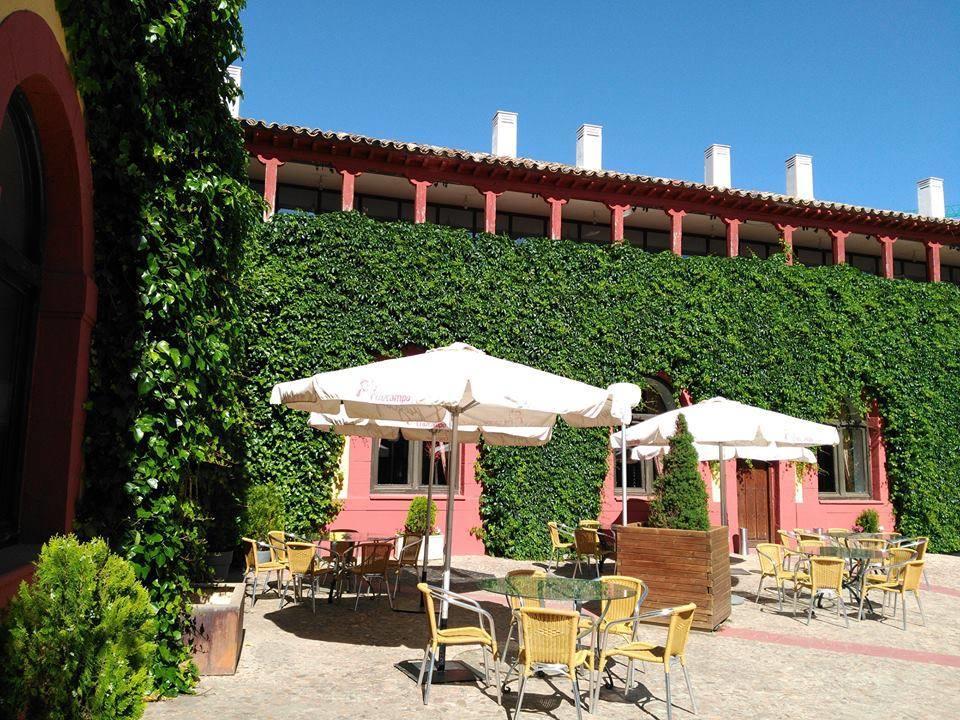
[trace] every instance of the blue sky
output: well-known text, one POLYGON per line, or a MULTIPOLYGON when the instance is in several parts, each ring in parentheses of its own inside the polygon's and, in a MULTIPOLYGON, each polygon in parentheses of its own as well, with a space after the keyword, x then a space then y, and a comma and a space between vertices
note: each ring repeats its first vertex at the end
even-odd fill
POLYGON ((519 154, 535 159, 574 163, 576 128, 585 121, 604 126, 604 168, 703 181, 703 148, 714 142, 731 144, 734 186, 784 192, 784 160, 796 151, 813 155, 817 198, 915 212, 917 179, 931 175, 945 178, 947 205, 960 201, 960 2, 935 2, 594 3, 579 2, 321 2, 317 0, 250 0, 243 17, 246 41, 241 113, 246 117, 482 151, 490 150, 490 119, 497 108, 519 112, 519 154))

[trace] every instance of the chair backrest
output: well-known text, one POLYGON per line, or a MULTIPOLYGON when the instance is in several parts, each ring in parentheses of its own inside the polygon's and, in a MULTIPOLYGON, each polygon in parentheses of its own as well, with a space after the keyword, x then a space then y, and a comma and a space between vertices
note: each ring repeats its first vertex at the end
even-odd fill
POLYGON ((758 543, 756 547, 761 571, 764 575, 773 576, 777 575, 782 570, 783 546, 773 543, 758 543))
POLYGON ((599 521, 589 519, 579 520, 578 526, 582 528, 599 529, 601 525, 599 521))
POLYGON ((794 533, 799 541, 808 541, 813 540, 817 541, 821 540, 821 536, 817 533, 801 530, 803 529, 795 529, 794 533))
POLYGON ((929 542, 929 538, 925 536, 921 536, 916 538, 917 543, 915 547, 916 555, 916 560, 924 560, 927 547, 929 542))
POLYGON ((848 534, 852 531, 846 528, 829 528, 828 531, 829 533, 840 534, 848 534))
POLYGON ((805 552, 809 550, 815 550, 824 547, 825 543, 819 539, 800 539, 798 542, 798 547, 801 552, 805 552))
POLYGON ((889 550, 883 564, 889 566, 887 581, 895 581, 901 578, 905 569, 904 564, 912 560, 917 559, 917 554, 913 548, 899 547, 894 547, 889 550))
POLYGON ((615 624, 616 620, 633 616, 639 614, 639 608, 648 591, 646 584, 640 579, 629 576, 612 575, 601 578, 601 585, 616 585, 630 588, 631 592, 627 597, 607 599, 602 600, 603 617, 607 622, 615 624))
POLYGON ((857 542, 861 548, 873 550, 885 550, 888 544, 886 540, 882 538, 859 538, 857 542))
POLYGON ((925 561, 918 559, 909 561, 904 568, 901 576, 902 587, 905 592, 915 591, 919 590, 923 569, 925 561))
POLYGON ((784 529, 778 529, 777 534, 781 545, 785 547, 792 548, 796 547, 796 538, 794 534, 784 529))
POLYGON ((574 530, 574 540, 576 548, 578 554, 587 555, 596 555, 599 551, 599 539, 598 532, 594 529, 579 527, 574 530))
POLYGON ((414 566, 418 564, 419 555, 423 540, 423 536, 414 534, 403 534, 403 545, 398 558, 401 566, 414 566))
POLYGON ((571 667, 575 653, 580 615, 577 611, 529 607, 523 607, 518 610, 520 617, 526 667, 536 664, 562 664, 571 667))
POLYGON ((844 558, 828 556, 815 556, 810 559, 810 575, 813 592, 825 589, 830 589, 840 593, 842 588, 843 572, 845 564, 844 558))
POLYGON ((316 546, 312 543, 294 541, 286 542, 286 549, 290 572, 293 574, 307 574, 313 571, 316 554, 316 546))
MULTIPOLYGON (((516 610, 525 605, 531 605, 537 607, 543 607, 543 601, 535 599, 526 599, 510 595, 512 596, 507 596, 508 605, 512 610, 516 610)), ((546 577, 547 573, 541 569, 516 569, 507 572, 505 577, 546 577)))
POLYGON ((677 656, 683 658, 687 641, 692 627, 696 604, 690 604, 671 608, 670 620, 665 647, 665 658, 677 656))
POLYGON ((287 560, 285 532, 277 530, 268 531, 268 542, 271 552, 272 560, 281 562, 287 560))
POLYGON ((246 547, 244 556, 245 568, 245 574, 252 570, 256 570, 258 566, 257 557, 257 552, 258 544, 256 540, 247 537, 243 537, 242 540, 246 547))
POLYGON ((366 574, 380 574, 385 572, 393 549, 393 542, 375 541, 360 544, 360 561, 358 565, 358 570, 366 574))
POLYGON ((417 583, 417 589, 422 593, 424 600, 425 611, 428 621, 428 626, 430 631, 432 644, 437 642, 437 621, 433 595, 429 586, 425 583, 417 583))
POLYGON ((549 531, 552 548, 556 548, 562 544, 560 538, 558 526, 555 521, 551 521, 547 523, 549 531))

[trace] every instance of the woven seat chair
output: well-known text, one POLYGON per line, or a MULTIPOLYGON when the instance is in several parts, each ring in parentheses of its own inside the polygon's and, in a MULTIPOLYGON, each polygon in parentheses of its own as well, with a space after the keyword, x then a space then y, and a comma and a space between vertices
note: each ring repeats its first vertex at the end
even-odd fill
POLYGON ((588 672, 589 688, 588 696, 592 693, 593 655, 591 650, 577 648, 579 615, 576 611, 529 607, 522 607, 517 612, 520 618, 520 629, 521 647, 518 661, 520 669, 520 681, 517 703, 513 718, 517 720, 521 713, 527 679, 542 670, 561 671, 571 682, 578 720, 582 720, 582 709, 578 673, 581 668, 588 672))
POLYGON ((569 559, 573 543, 561 541, 558 524, 554 521, 547 523, 551 545, 551 557, 553 565, 552 569, 555 573, 561 559, 569 559))
MULTIPOLYGON (((929 542, 929 538, 925 536, 920 536, 910 539, 900 540, 896 547, 909 548, 915 551, 916 557, 911 559, 921 560, 925 560, 925 555, 929 542)), ((927 587, 930 585, 924 568, 922 575, 923 580, 927 587)))
POLYGON ((265 574, 263 589, 264 593, 269 590, 269 573, 276 573, 276 582, 277 592, 280 593, 284 565, 273 560, 262 563, 258 561, 257 552, 261 543, 253 539, 245 537, 241 539, 246 546, 244 581, 245 589, 252 579, 251 606, 255 606, 257 598, 257 586, 260 575, 265 574))
POLYGON ((498 704, 501 704, 500 657, 497 645, 495 624, 492 616, 475 600, 466 596, 422 583, 418 583, 417 587, 423 595, 430 636, 421 665, 417 685, 423 687, 423 703, 428 705, 435 661, 440 646, 478 646, 482 653, 485 681, 489 687, 491 683, 487 655, 491 656, 494 672, 498 704), (435 601, 464 609, 477 614, 479 625, 442 628, 438 628, 435 601))
POLYGON ((804 589, 810 592, 810 602, 807 613, 808 626, 813 614, 815 601, 818 596, 832 595, 836 601, 838 618, 842 612, 846 628, 849 628, 849 621, 842 595, 845 562, 841 557, 816 556, 809 558, 809 577, 797 577, 794 584, 794 617, 796 614, 799 592, 804 589))
POLYGON ((803 541, 822 541, 821 535, 817 533, 800 529, 795 529, 794 534, 798 542, 803 541))
MULTIPOLYGON (((580 639, 589 634, 593 636, 591 640, 595 658, 599 656, 599 652, 604 646, 599 641, 612 635, 630 641, 636 641, 638 621, 628 619, 636 617, 649 591, 646 583, 636 577, 612 575, 601 578, 600 582, 604 585, 615 585, 630 588, 632 592, 624 598, 601 599, 600 621, 596 622, 586 617, 581 617, 579 624, 580 639)), ((628 664, 628 676, 632 678, 634 664, 631 660, 628 664)))
POLYGON ((389 580, 390 568, 389 564, 394 546, 392 542, 374 541, 359 544, 355 547, 359 550, 359 561, 348 569, 355 582, 356 601, 354 611, 358 609, 364 582, 373 597, 379 597, 381 589, 385 589, 391 609, 395 606, 389 580), (375 579, 379 583, 375 594, 372 583, 375 579))
MULTIPOLYGON (((542 600, 529 599, 508 595, 507 600, 511 613, 509 628, 503 650, 503 659, 509 659, 509 649, 514 633, 519 627, 519 616, 516 611, 525 606, 544 607, 542 600)), ((546 578, 547 574, 543 569, 517 569, 506 572, 506 578, 527 577, 539 577, 546 578)), ((516 661, 508 671, 504 679, 505 683, 516 667, 516 661)))
POLYGON ((783 611, 783 600, 785 592, 784 583, 790 582, 795 584, 798 578, 808 578, 808 575, 797 570, 788 570, 786 560, 791 557, 797 557, 805 559, 801 554, 790 550, 781 545, 770 543, 760 543, 756 546, 761 572, 755 602, 759 603, 765 580, 770 577, 774 580, 778 601, 778 610, 783 611))
POLYGON ((287 563, 286 542, 287 540, 285 531, 273 530, 268 532, 267 540, 271 551, 271 557, 272 561, 281 563, 284 567, 287 563))
POLYGON ((318 557, 316 547, 313 543, 296 541, 289 541, 286 545, 288 563, 287 570, 287 578, 281 598, 281 608, 283 607, 289 586, 293 585, 294 596, 297 601, 302 601, 302 592, 304 580, 309 582, 311 590, 312 611, 316 613, 316 595, 319 579, 331 573, 331 567, 327 559, 318 557))
POLYGON ((846 528, 829 528, 828 531, 829 533, 842 534, 850 534, 852 531, 846 528))
POLYGON ((388 572, 395 574, 394 595, 395 597, 399 589, 399 581, 404 568, 412 568, 415 577, 419 577, 420 559, 420 553, 423 541, 423 536, 415 534, 406 534, 402 536, 402 546, 399 555, 395 558, 388 559, 388 572))
MULTIPOLYGON (((629 663, 637 661, 663 665, 664 671, 668 720, 672 720, 671 665, 675 659, 680 664, 693 708, 693 713, 697 714, 698 710, 695 697, 693 693, 685 658, 685 649, 692 625, 697 605, 689 604, 641 614, 629 619, 637 622, 657 617, 670 617, 665 645, 634 641, 608 649, 606 647, 606 638, 603 639, 604 648, 601 652, 598 667, 598 673, 604 672, 608 660, 619 657, 626 658, 629 663)), ((599 698, 600 677, 594 684, 594 697, 591 708, 595 708, 599 698)), ((632 688, 633 680, 628 676, 624 689, 625 698, 632 688)), ((612 682, 607 685, 612 688, 612 682)))
POLYGON ((601 527, 601 523, 597 520, 587 519, 579 520, 578 527, 592 529, 597 530, 601 527))
POLYGON ((601 576, 601 565, 603 560, 614 555, 612 551, 603 549, 597 530, 583 527, 579 527, 574 530, 574 551, 575 565, 573 573, 574 578, 580 570, 581 562, 586 562, 587 566, 594 565, 597 579, 601 576))
POLYGON ((894 598, 893 618, 896 614, 898 596, 901 600, 902 614, 902 627, 905 632, 907 628, 907 611, 906 594, 911 592, 915 596, 923 625, 925 625, 925 617, 919 593, 919 589, 925 560, 911 560, 899 566, 891 566, 890 570, 895 572, 894 579, 884 582, 873 583, 868 580, 864 587, 861 597, 860 611, 861 615, 865 599, 870 592, 881 591, 885 594, 881 611, 881 618, 883 618, 888 596, 892 594, 894 598))

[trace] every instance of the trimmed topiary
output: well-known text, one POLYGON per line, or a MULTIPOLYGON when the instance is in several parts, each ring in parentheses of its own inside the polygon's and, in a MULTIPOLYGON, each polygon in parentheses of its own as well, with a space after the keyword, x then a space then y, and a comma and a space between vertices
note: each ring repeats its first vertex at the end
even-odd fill
POLYGON ((879 532, 879 516, 875 509, 864 509, 857 517, 854 524, 859 532, 868 533, 875 533, 879 532))
POLYGON ((437 504, 431 500, 428 508, 426 497, 416 497, 411 502, 407 515, 404 527, 404 532, 408 534, 424 535, 433 532, 437 510, 437 504))
POLYGON ((664 471, 654 482, 655 499, 651 502, 648 524, 652 527, 705 531, 710 529, 705 485, 698 468, 698 457, 693 444, 693 438, 688 429, 684 416, 680 414, 677 421, 676 431, 669 441, 670 449, 664 460, 664 471))
POLYGON ((154 612, 145 589, 136 579, 131 563, 111 553, 101 538, 83 544, 73 536, 51 538, 42 548, 32 584, 23 583, 9 606, 0 636, 0 718, 60 718, 66 720, 101 720, 141 718, 145 697, 152 687, 150 668, 155 656, 155 631, 154 612))

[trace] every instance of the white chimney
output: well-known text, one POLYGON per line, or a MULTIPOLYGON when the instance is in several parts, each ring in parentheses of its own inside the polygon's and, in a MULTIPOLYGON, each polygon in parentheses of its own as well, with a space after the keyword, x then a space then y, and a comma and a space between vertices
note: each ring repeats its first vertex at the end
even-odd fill
POLYGON ((923 216, 934 218, 945 218, 944 184, 943 178, 928 177, 917 182, 918 213, 923 216))
MULTIPOLYGON (((227 75, 239 89, 241 87, 242 71, 241 66, 231 65, 227 68, 227 75)), ((234 118, 238 118, 240 114, 240 96, 238 96, 230 102, 230 110, 231 114, 234 118)))
POLYGON ((810 200, 814 199, 812 155, 796 154, 786 160, 786 194, 801 199, 810 200))
POLYGON ((493 117, 492 124, 492 154, 496 156, 517 157, 517 134, 518 114, 513 112, 498 110, 493 117))
POLYGON ((576 157, 576 167, 588 170, 602 170, 602 126, 591 124, 582 124, 579 128, 577 134, 576 157))
POLYGON ((704 152, 704 177, 706 185, 724 188, 731 188, 731 165, 730 146, 722 144, 711 144, 704 152))

